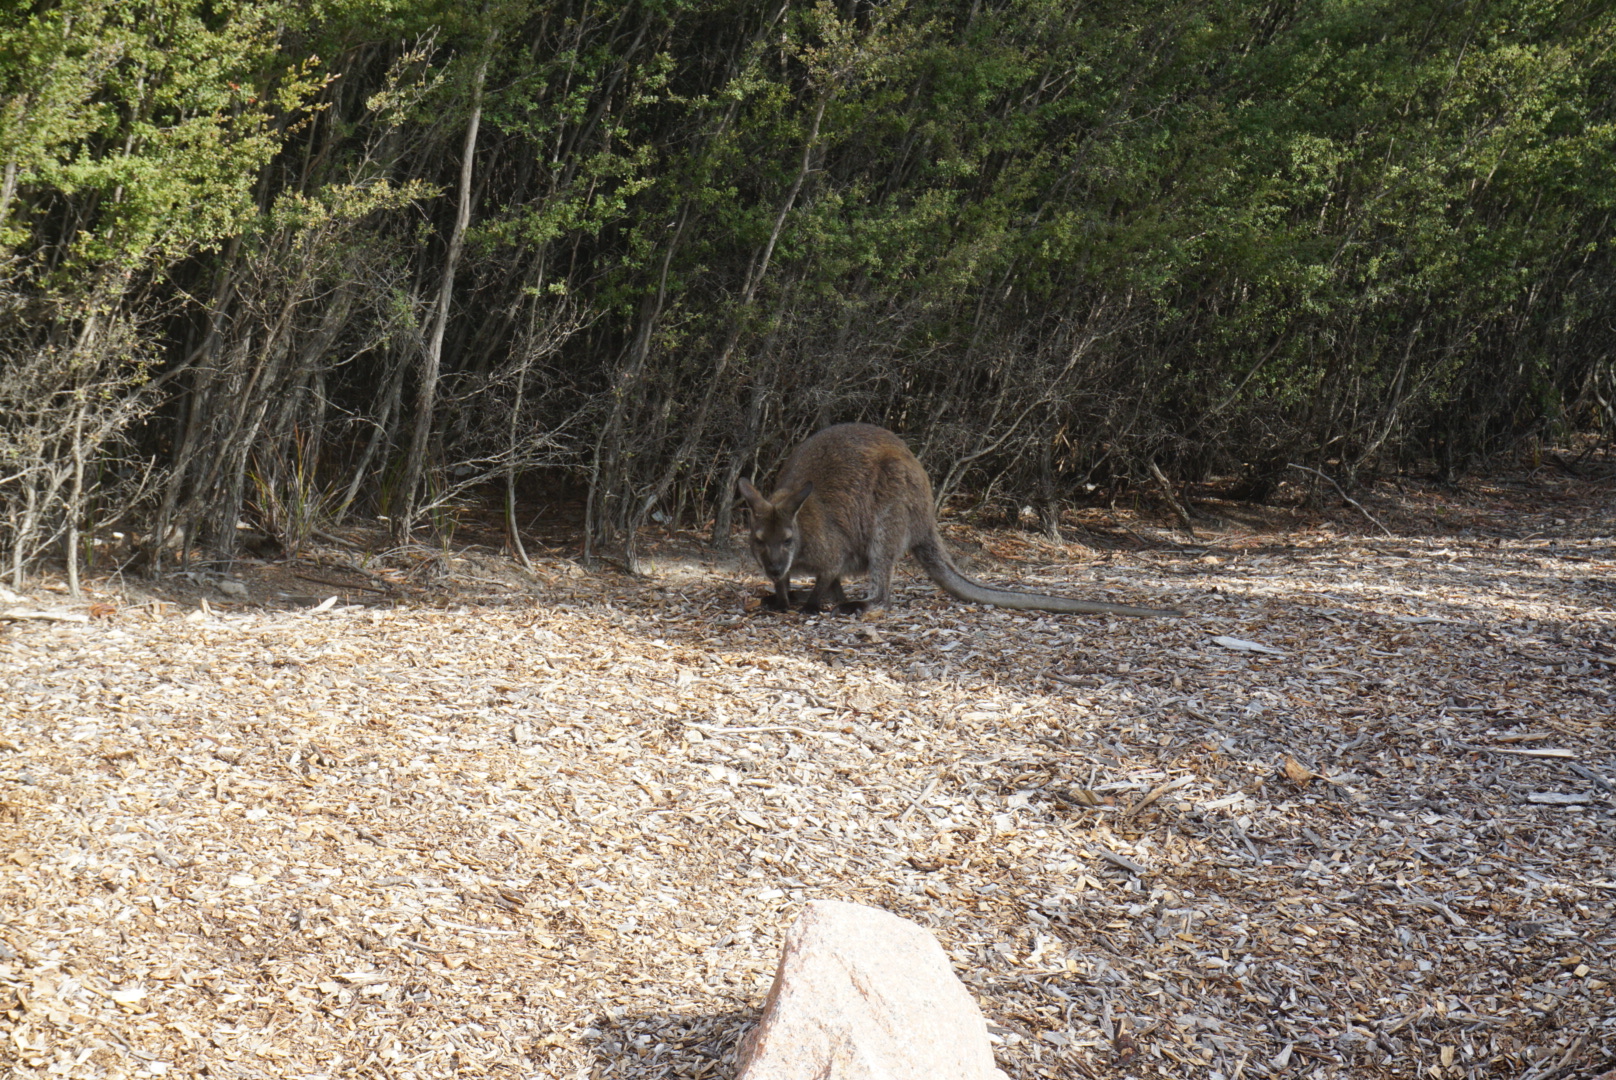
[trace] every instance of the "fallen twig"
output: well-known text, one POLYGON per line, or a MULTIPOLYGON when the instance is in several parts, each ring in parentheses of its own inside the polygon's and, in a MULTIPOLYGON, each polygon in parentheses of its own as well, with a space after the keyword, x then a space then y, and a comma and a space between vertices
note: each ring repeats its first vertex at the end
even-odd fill
POLYGON ((353 582, 341 582, 318 576, 294 571, 294 576, 300 579, 327 586, 340 589, 356 589, 379 593, 386 595, 398 593, 396 589, 391 587, 379 587, 353 582))
POLYGON ((1185 776, 1162 784, 1154 789, 1122 814, 1123 819, 1131 817, 1153 803, 1164 794, 1193 782, 1194 776, 1185 776))
POLYGON ((1153 460, 1149 464, 1149 469, 1158 483, 1167 502, 1182 522, 1188 535, 1194 540, 1198 539, 1194 528, 1192 519, 1185 506, 1177 499, 1167 478, 1153 460))
POLYGON ((81 613, 60 611, 49 611, 15 608, 0 611, 0 619, 13 621, 34 620, 85 623, 89 621, 89 615, 81 613))
POLYGON ((1383 534, 1389 537, 1396 535, 1355 500, 1348 496, 1338 483, 1328 475, 1316 469, 1294 463, 1288 463, 1288 467, 1315 474, 1332 485, 1344 500, 1360 512, 1381 530, 1383 534))
POLYGON ((1092 844, 1088 845, 1089 851, 1107 861, 1140 877, 1146 876, 1150 872, 1138 863, 1099 845, 1092 844))
POLYGON ((775 732, 789 732, 804 736, 816 736, 836 738, 840 737, 840 733, 835 732, 809 729, 793 725, 771 725, 744 727, 727 727, 692 723, 687 726, 710 736, 736 735, 775 732))

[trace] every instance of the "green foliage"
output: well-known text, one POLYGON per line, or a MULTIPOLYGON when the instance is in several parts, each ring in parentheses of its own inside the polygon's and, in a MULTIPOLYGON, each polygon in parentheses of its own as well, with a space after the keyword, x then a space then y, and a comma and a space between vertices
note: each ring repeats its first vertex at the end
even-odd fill
POLYGON ((315 451, 301 432, 294 432, 285 454, 255 460, 249 475, 254 494, 247 508, 260 527, 280 545, 287 555, 295 557, 318 531, 334 523, 342 500, 340 485, 319 478, 315 451))
POLYGON ((257 171, 280 149, 285 129, 298 121, 301 102, 320 85, 313 65, 287 61, 276 53, 275 31, 291 9, 274 4, 205 4, 189 0, 61 0, 22 16, 8 16, 0 36, 0 72, 6 104, 0 115, 0 159, 7 171, 7 195, 0 242, 13 251, 30 236, 62 249, 54 261, 63 276, 77 276, 107 265, 132 270, 164 265, 237 232, 251 219, 257 171), (27 225, 64 202, 72 211, 70 228, 40 234, 27 225))
POLYGON ((172 0, 58 0, 9 9, 0 18, 0 366, 0 382, 18 403, 0 418, 0 442, 6 467, 0 482, 0 543, 15 577, 49 545, 63 538, 71 578, 76 567, 78 539, 101 476, 130 477, 130 467, 108 467, 126 448, 125 431, 157 404, 150 375, 163 348, 163 318, 176 299, 168 276, 182 261, 216 248, 251 224, 259 172, 280 150, 321 81, 312 63, 287 59, 278 52, 277 31, 287 23, 290 5, 172 0))

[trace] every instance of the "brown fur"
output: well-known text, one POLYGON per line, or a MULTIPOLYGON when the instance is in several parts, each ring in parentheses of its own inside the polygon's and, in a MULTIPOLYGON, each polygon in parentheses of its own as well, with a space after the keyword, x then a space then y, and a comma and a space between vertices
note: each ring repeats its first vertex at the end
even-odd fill
POLYGON ((743 477, 737 487, 751 509, 750 545, 776 592, 765 603, 775 611, 791 609, 791 575, 814 575, 815 581, 805 600, 805 610, 871 611, 886 605, 894 566, 904 554, 913 554, 932 579, 949 594, 964 601, 1024 610, 1152 616, 1180 615, 1177 611, 1133 607, 990 587, 966 577, 954 565, 938 532, 929 482, 922 466, 901 440, 887 430, 866 424, 841 424, 824 429, 803 442, 786 462, 768 499, 743 477), (868 597, 849 602, 843 590, 843 577, 861 572, 869 575, 868 597))

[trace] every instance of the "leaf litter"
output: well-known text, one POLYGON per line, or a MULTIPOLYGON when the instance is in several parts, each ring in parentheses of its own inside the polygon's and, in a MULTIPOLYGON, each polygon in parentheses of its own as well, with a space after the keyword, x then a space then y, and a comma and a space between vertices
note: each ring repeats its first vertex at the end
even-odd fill
MULTIPOLYGON (((206 601, 193 607, 99 595, 88 623, 38 616, 87 608, 33 597, 0 627, 0 1061, 9 1077, 725 1077, 770 984, 783 930, 809 898, 874 903, 932 929, 987 1015, 999 1063, 1011 1077, 1596 1077, 1616 1065, 1616 740, 1612 736, 1616 577, 1610 485, 1562 482, 1530 504, 1503 488, 1460 508, 1466 521, 1436 530, 1377 501, 1392 538, 1348 518, 1208 531, 1191 547, 1135 521, 1122 551, 950 528, 991 579, 1192 612, 1176 620, 1077 618, 959 606, 911 573, 891 610, 866 621, 754 614, 760 583, 743 561, 702 561, 672 543, 650 580, 584 575, 553 559, 537 587, 487 554, 460 568, 460 588, 387 607, 356 593, 321 607, 206 601)), ((1090 540, 1111 537, 1099 512, 1082 522, 1090 540)))

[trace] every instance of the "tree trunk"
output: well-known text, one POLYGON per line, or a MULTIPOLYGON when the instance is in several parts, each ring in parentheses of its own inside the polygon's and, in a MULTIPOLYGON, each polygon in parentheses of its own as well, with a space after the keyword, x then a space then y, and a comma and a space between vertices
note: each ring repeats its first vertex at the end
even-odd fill
POLYGON ((471 113, 468 119, 461 166, 457 215, 450 236, 439 296, 429 337, 425 346, 416 404, 416 416, 406 457, 400 511, 392 523, 394 540, 405 543, 411 534, 419 511, 418 493, 427 450, 441 369, 442 347, 452 300, 454 279, 470 217, 474 155, 482 108, 483 89, 493 40, 489 38, 474 77, 471 113))

